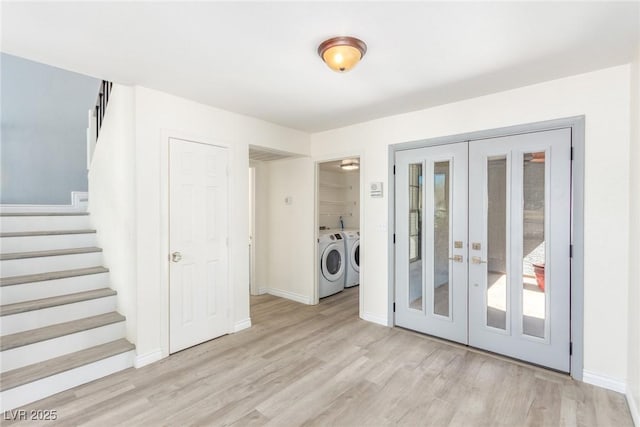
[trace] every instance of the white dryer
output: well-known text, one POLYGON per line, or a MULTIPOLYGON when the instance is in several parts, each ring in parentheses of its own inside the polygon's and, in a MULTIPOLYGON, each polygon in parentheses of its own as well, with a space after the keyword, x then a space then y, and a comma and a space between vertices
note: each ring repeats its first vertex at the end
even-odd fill
POLYGON ((344 238, 345 244, 346 258, 347 256, 345 279, 345 288, 355 286, 359 284, 359 269, 360 247, 359 231, 355 230, 346 230, 342 232, 344 238))
POLYGON ((318 253, 320 258, 319 279, 319 297, 323 298, 344 290, 346 263, 344 239, 341 233, 337 232, 321 234, 318 240, 318 253))

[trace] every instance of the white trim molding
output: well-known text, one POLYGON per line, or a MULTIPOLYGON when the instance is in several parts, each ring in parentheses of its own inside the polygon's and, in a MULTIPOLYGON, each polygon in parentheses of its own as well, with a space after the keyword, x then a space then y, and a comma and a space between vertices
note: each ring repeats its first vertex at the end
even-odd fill
POLYGON ((134 360, 134 368, 140 368, 142 367, 158 361, 163 358, 161 349, 157 349, 143 354, 137 354, 134 360))
POLYGON ((639 409, 636 404, 635 400, 630 392, 631 391, 627 391, 626 396, 626 398, 632 418, 634 425, 640 427, 640 414, 639 409))
POLYGON ((252 323, 250 318, 247 318, 236 322, 233 328, 233 332, 235 333, 251 327, 252 323))
POLYGON ((366 321, 378 324, 387 327, 389 327, 388 321, 387 317, 383 316, 381 316, 368 312, 363 312, 360 317, 362 319, 366 321))
POLYGON ((583 370, 583 382, 600 387, 614 391, 624 394, 626 393, 626 384, 624 381, 617 379, 601 375, 587 370, 583 370))
POLYGON ((41 212, 86 212, 88 205, 88 192, 73 191, 71 194, 71 203, 68 205, 49 205, 27 204, 4 204, 0 205, 0 212, 5 213, 18 213, 41 212))
POLYGON ((288 291, 277 289, 272 288, 268 288, 267 293, 274 296, 281 297, 287 299, 304 304, 308 305, 312 305, 312 299, 308 296, 288 291))
POLYGON ((268 288, 264 287, 260 287, 259 289, 258 287, 258 295, 260 295, 267 294, 268 292, 268 288))

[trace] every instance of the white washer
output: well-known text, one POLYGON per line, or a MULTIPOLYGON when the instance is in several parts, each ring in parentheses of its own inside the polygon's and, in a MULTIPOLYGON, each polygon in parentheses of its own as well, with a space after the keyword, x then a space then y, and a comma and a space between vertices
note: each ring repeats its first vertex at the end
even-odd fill
POLYGON ((360 250, 359 231, 355 230, 346 230, 342 232, 345 242, 345 247, 347 262, 345 277, 345 288, 355 286, 359 284, 359 266, 360 250))
POLYGON ((318 240, 318 253, 320 257, 319 280, 319 297, 323 298, 344 290, 346 263, 344 239, 340 232, 321 234, 318 240))

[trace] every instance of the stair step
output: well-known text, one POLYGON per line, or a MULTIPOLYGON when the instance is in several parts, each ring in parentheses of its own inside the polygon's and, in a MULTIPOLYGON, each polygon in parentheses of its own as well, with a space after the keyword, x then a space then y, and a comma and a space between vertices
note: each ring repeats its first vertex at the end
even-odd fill
POLYGON ((101 265, 94 267, 75 269, 26 275, 8 277, 0 278, 0 286, 9 286, 37 282, 61 279, 94 274, 106 273, 110 271, 101 265))
POLYGON ((116 295, 117 292, 109 288, 100 289, 47 298, 0 306, 0 316, 5 316, 53 307, 101 298, 116 295))
POLYGON ((0 343, 0 351, 5 351, 47 340, 52 339, 111 324, 124 321, 125 317, 116 312, 112 312, 77 320, 53 325, 41 328, 4 336, 0 343))
POLYGON ((69 230, 92 229, 90 218, 87 214, 55 214, 51 215, 39 214, 6 214, 0 214, 0 232, 4 233, 15 232, 32 232, 58 230, 69 230))
POLYGON ((125 339, 118 340, 55 358, 42 362, 20 368, 0 374, 0 391, 3 391, 26 384, 100 360, 135 349, 135 346, 125 339))
POLYGON ((96 233, 96 230, 92 229, 80 229, 76 230, 60 230, 38 231, 30 231, 12 232, 8 232, 0 233, 0 238, 19 237, 42 236, 60 235, 75 234, 87 234, 96 233))
POLYGON ((90 214, 87 212, 23 212, 15 213, 3 212, 5 213, 0 213, 0 217, 19 217, 40 216, 86 216, 90 214))
POLYGON ((40 231, 20 231, 0 233, 0 245, 2 253, 18 253, 69 249, 100 246, 97 243, 97 234, 94 230, 86 229, 74 229, 76 230, 40 231))
POLYGON ((10 277, 43 273, 73 269, 87 268, 102 265, 103 263, 103 256, 101 248, 91 247, 82 247, 84 248, 63 249, 42 251, 10 253, 0 255, 0 269, 2 277, 10 277))
POLYGON ((99 252, 102 252, 102 249, 97 247, 85 247, 83 248, 61 249, 54 250, 40 251, 24 252, 0 254, 0 261, 5 260, 13 260, 33 258, 79 254, 99 252))
MULTIPOLYGON (((27 383, 10 388, 0 392, 0 412, 8 411, 73 388, 107 376, 133 367, 136 352, 132 349, 91 362, 27 383)), ((99 345, 119 340, 121 338, 114 338, 99 345)), ((47 363, 44 359, 41 363, 47 363)))

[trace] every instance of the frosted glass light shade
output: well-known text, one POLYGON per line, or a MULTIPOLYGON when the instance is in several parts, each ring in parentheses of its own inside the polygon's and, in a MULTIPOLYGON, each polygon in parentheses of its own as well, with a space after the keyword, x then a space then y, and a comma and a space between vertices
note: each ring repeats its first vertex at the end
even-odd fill
POLYGON ((366 44, 360 40, 353 37, 335 37, 324 42, 318 47, 318 52, 326 64, 333 70, 337 72, 346 72, 353 68, 360 60, 366 52, 366 44))

